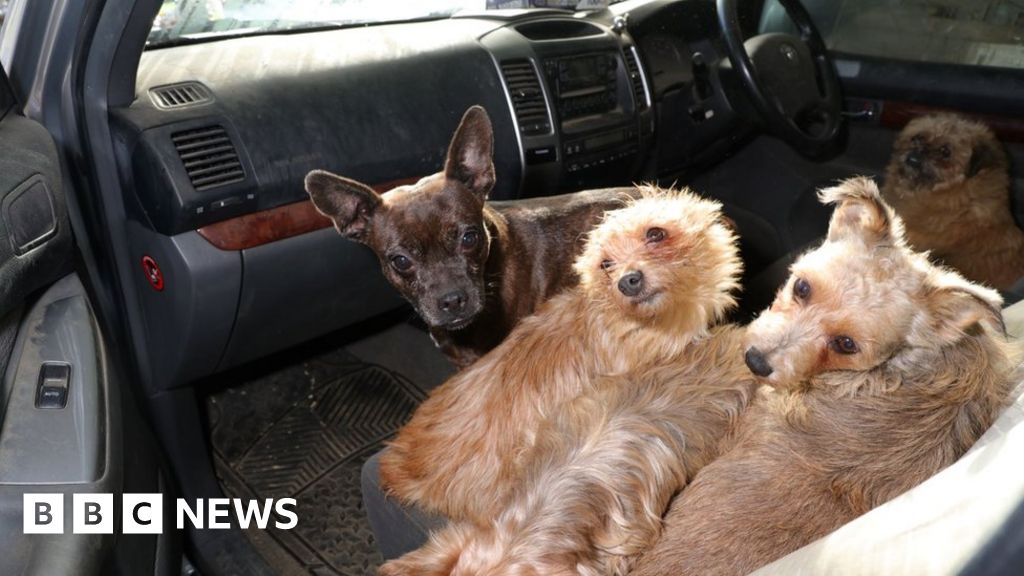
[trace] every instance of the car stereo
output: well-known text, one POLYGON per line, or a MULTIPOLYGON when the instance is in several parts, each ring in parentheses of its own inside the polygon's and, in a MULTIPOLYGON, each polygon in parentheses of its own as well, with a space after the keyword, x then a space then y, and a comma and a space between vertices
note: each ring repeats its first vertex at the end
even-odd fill
POLYGON ((613 52, 551 59, 545 63, 549 81, 556 95, 556 105, 562 122, 583 116, 603 113, 613 110, 618 106, 617 91, 617 59, 613 52))
POLYGON ((637 124, 634 105, 629 98, 628 77, 618 52, 609 51, 551 58, 544 61, 544 68, 555 105, 562 139, 562 152, 566 172, 575 172, 629 157, 637 152, 638 142, 637 124))

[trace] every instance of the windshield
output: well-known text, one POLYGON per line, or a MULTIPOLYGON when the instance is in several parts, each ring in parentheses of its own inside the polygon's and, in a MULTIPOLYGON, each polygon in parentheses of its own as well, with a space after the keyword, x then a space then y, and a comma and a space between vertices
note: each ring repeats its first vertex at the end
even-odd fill
POLYGON ((147 40, 147 47, 156 47, 179 42, 289 30, 382 23, 447 17, 461 10, 497 9, 543 7, 577 9, 592 9, 608 6, 610 0, 300 0, 165 0, 155 20, 147 40))

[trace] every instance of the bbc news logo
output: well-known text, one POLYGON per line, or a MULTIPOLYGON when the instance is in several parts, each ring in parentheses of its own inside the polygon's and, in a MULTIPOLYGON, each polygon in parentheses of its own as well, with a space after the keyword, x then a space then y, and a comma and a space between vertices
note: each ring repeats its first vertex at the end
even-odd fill
MULTIPOLYGON (((198 529, 229 529, 234 518, 237 526, 244 529, 254 528, 267 529, 271 524, 278 529, 289 530, 295 528, 299 520, 294 509, 297 503, 293 498, 254 500, 220 498, 198 499, 193 502, 180 498, 175 501, 174 511, 177 529, 184 529, 187 524, 198 529)), ((72 494, 71 506, 72 532, 76 534, 113 534, 116 514, 113 494, 105 493, 72 494)), ((121 500, 121 532, 125 534, 159 534, 163 531, 164 496, 158 493, 125 493, 121 500)), ((23 494, 23 533, 28 534, 63 534, 65 530, 65 495, 58 493, 23 494)))

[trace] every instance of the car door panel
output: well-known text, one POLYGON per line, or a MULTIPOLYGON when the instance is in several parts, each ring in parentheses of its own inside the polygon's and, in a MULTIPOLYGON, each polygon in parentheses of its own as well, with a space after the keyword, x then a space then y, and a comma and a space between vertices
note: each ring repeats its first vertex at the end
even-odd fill
POLYGON ((1024 90, 1024 71, 977 66, 896 60, 840 53, 834 55, 845 95, 849 97, 871 98, 898 103, 910 103, 1000 116, 1011 120, 1024 111, 1024 101, 1019 96, 1024 90))
POLYGON ((3 385, 6 400, 0 432, 0 537, 5 549, 18 552, 0 555, 0 573, 75 574, 97 573, 104 556, 101 551, 113 544, 113 535, 72 534, 71 493, 119 491, 121 478, 119 445, 108 440, 119 432, 110 404, 117 400, 109 391, 102 364, 103 352, 84 290, 76 275, 69 275, 52 286, 30 307, 22 323, 3 385), (23 534, 23 495, 27 493, 64 493, 64 534, 23 534), (65 406, 61 408, 40 408, 35 405, 43 363, 60 363, 71 367, 65 406))
POLYGON ((109 447, 108 434, 116 430, 107 405, 111 400, 102 366, 104 358, 96 326, 83 287, 71 270, 72 235, 66 209, 59 158, 53 139, 39 123, 20 115, 5 75, 0 71, 0 310, 0 368, 4 375, 0 388, 0 538, 5 547, 0 557, 0 574, 96 574, 103 560, 102 550, 113 543, 111 535, 71 535, 71 513, 65 515, 64 534, 25 535, 23 523, 23 498, 25 493, 63 493, 112 490, 120 477, 119 455, 109 447), (70 368, 64 408, 36 408, 41 369, 45 362, 70 368))
MULTIPOLYGON (((0 68, 0 543, 0 574, 136 574, 154 571, 158 535, 118 535, 120 507, 104 511, 115 519, 111 534, 75 534, 73 528, 73 493, 110 493, 118 503, 122 492, 161 492, 159 457, 129 396, 114 360, 116 352, 107 347, 83 283, 74 271, 74 246, 65 198, 64 179, 59 151, 48 131, 39 123, 22 115, 4 72, 0 68), (25 494, 59 494, 63 505, 63 527, 58 534, 25 534, 24 501, 25 494), (132 471, 126 470, 125 461, 133 462, 132 471)), ((180 560, 180 545, 172 536, 163 547, 164 555, 180 560)))
POLYGON ((6 408, 0 431, 0 484, 33 484, 42 481, 57 484, 86 484, 96 482, 102 478, 106 468, 107 451, 104 434, 109 425, 106 421, 105 395, 99 385, 103 380, 94 323, 82 286, 74 274, 57 282, 34 304, 22 323, 4 384, 6 408), (38 395, 44 365, 63 367, 69 377, 64 406, 59 408, 41 408, 38 395))
POLYGON ((0 315, 5 314, 17 307, 33 292, 50 284, 69 272, 72 252, 71 232, 67 217, 56 150, 50 136, 42 126, 9 110, 0 122, 0 257, 0 315))

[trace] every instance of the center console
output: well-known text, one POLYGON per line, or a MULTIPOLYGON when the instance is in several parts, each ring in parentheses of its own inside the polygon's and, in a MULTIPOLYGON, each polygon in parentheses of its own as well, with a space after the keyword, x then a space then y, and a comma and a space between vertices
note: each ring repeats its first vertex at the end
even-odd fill
POLYGON ((629 91, 620 90, 620 76, 624 67, 618 52, 600 52, 547 59, 544 63, 547 81, 552 93, 562 139, 561 147, 564 171, 572 173, 604 165, 609 162, 628 158, 637 154, 639 134, 635 116, 635 103, 629 102, 629 91))
POLYGON ((550 17, 505 26, 485 36, 481 41, 496 60, 517 128, 523 164, 523 192, 529 195, 545 195, 560 191, 628 183, 645 178, 642 172, 642 153, 653 138, 653 119, 650 90, 633 41, 624 30, 614 30, 597 23, 566 17, 550 17))

